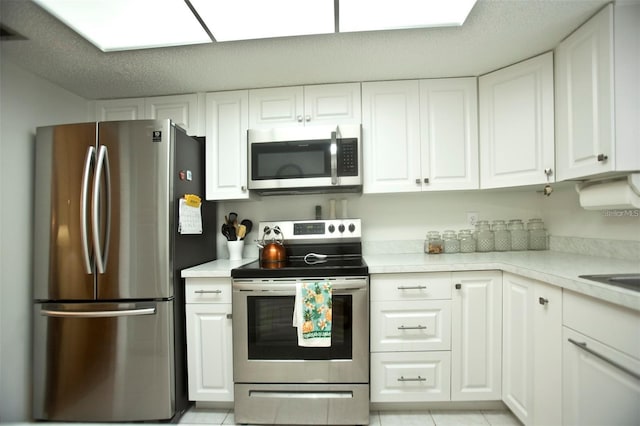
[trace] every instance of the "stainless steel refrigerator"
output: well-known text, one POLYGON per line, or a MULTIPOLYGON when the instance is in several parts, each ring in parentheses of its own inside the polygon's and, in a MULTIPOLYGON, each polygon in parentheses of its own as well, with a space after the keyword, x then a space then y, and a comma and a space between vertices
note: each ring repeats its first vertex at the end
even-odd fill
MULTIPOLYGON (((187 406, 184 288, 180 270, 215 258, 215 205, 204 201, 204 149, 202 140, 193 139, 167 119, 72 124, 38 128, 36 137, 33 304, 33 419, 64 421, 135 421, 176 419, 187 406), (187 193, 201 196, 202 233, 178 233, 180 200, 187 193)), ((191 224, 197 224, 197 207, 191 207, 191 224)))

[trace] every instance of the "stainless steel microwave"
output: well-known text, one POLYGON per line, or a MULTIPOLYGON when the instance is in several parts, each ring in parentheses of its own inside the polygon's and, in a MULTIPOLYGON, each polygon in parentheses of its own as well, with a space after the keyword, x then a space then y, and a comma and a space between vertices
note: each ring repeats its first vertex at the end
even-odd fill
POLYGON ((248 130, 248 158, 249 188, 263 194, 285 194, 335 192, 359 192, 362 188, 362 172, 361 125, 342 125, 333 127, 317 126, 248 130))

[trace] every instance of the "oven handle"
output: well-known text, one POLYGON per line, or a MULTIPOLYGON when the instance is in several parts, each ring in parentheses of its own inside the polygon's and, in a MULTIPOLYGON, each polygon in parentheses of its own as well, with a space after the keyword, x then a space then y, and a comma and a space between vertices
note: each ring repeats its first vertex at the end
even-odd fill
MULTIPOLYGON (((323 280, 279 280, 275 282, 266 282, 258 280, 234 280, 232 285, 233 291, 249 291, 272 292, 280 294, 284 293, 295 294, 296 286, 296 282, 314 282, 323 280)), ((350 281, 342 281, 336 282, 330 281, 334 294, 339 294, 347 292, 353 292, 367 290, 369 281, 361 279, 350 281)))

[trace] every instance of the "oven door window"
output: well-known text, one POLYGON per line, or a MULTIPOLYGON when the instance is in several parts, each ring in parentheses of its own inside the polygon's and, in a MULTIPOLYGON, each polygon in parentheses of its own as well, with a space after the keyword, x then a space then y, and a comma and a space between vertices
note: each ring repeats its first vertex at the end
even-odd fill
POLYGON ((311 348, 298 346, 296 328, 292 326, 294 303, 294 296, 251 296, 247 297, 248 327, 248 359, 253 360, 319 360, 352 359, 352 295, 334 295, 332 299, 332 335, 330 347, 311 348))
POLYGON ((291 142, 257 143, 251 144, 251 163, 252 167, 251 174, 252 180, 292 179, 301 178, 308 178, 331 177, 330 140, 322 140, 291 142))

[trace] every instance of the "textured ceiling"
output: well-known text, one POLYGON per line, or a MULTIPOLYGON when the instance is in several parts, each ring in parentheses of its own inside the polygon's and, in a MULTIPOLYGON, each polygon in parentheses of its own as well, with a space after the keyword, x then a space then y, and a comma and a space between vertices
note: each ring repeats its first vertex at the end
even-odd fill
MULTIPOLYGON (((122 98, 288 85, 414 78, 429 78, 480 75, 549 50, 609 1, 605 0, 479 0, 463 27, 336 34, 233 42, 119 52, 103 53, 52 16, 28 0, 0 0, 0 23, 25 36, 28 40, 7 40, 0 43, 0 55, 58 85, 87 99, 122 98)), ((141 25, 149 24, 140 16, 141 25)))

